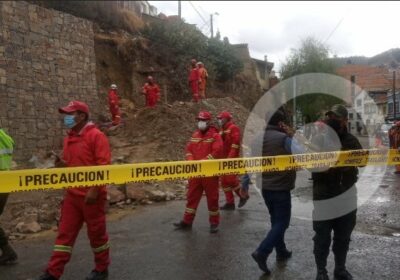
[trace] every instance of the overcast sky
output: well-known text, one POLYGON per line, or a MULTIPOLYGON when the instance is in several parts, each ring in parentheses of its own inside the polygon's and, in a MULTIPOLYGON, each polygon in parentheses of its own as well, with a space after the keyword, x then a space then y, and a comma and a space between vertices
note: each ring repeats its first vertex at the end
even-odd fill
MULTIPOLYGON (((263 2, 253 1, 182 1, 182 17, 189 23, 195 23, 205 34, 209 35, 209 24, 210 14, 215 12, 219 14, 214 16, 214 35, 216 30, 220 30, 222 37, 227 36, 231 43, 248 43, 252 57, 262 59, 266 53, 268 60, 275 63, 275 70, 279 70, 280 62, 284 62, 291 49, 298 47, 301 38, 312 35, 328 45, 333 53, 339 56, 361 55, 372 56, 392 48, 400 47, 400 20, 399 16, 400 8, 400 2, 275 2, 267 1, 263 2), (191 2, 203 18, 196 12, 191 2)), ((178 10, 178 1, 148 1, 158 8, 158 12, 162 12, 168 15, 176 15, 178 10)))

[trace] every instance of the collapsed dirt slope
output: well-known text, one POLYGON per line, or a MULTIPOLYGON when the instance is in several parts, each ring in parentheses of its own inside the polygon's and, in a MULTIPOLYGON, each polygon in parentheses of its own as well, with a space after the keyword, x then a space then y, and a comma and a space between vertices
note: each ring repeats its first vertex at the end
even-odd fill
POLYGON ((125 117, 124 122, 126 124, 114 132, 111 132, 110 141, 113 148, 113 158, 126 163, 141 162, 184 160, 184 148, 191 135, 196 128, 196 123, 195 118, 199 111, 204 110, 210 111, 214 118, 214 123, 218 113, 224 110, 231 112, 234 117, 234 121, 243 129, 247 119, 249 111, 231 98, 211 98, 198 104, 190 102, 175 102, 170 105, 162 104, 153 109, 142 108, 133 112, 124 112, 125 117))

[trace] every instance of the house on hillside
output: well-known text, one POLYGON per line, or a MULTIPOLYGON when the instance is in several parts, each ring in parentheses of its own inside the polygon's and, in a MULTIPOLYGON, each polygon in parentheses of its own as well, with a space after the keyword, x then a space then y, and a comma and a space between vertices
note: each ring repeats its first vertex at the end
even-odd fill
POLYGON ((274 63, 268 61, 265 55, 264 60, 254 59, 256 58, 251 58, 248 46, 248 44, 231 44, 234 50, 237 58, 239 58, 243 63, 243 73, 248 76, 255 76, 257 82, 259 86, 262 90, 264 92, 268 90, 280 81, 278 79, 275 75, 275 73, 273 70, 274 63))
MULTIPOLYGON (((337 74, 352 82, 349 86, 347 94, 351 101, 349 105, 353 107, 358 114, 362 117, 362 120, 356 117, 351 121, 351 125, 356 128, 360 126, 360 122, 362 121, 363 131, 365 133, 372 133, 375 129, 378 126, 386 120, 384 119, 394 119, 390 114, 391 111, 393 115, 393 108, 390 110, 388 106, 388 94, 392 88, 393 85, 392 70, 386 67, 378 67, 366 65, 361 65, 347 64, 337 69, 337 74)), ((397 116, 400 117, 400 112, 397 111, 397 116)), ((400 79, 396 83, 400 84, 400 79)))
POLYGON ((258 80, 263 91, 267 91, 271 88, 270 81, 270 75, 271 75, 274 64, 275 63, 269 62, 268 63, 267 56, 266 57, 265 55, 264 60, 261 60, 253 58, 252 59, 256 66, 255 71, 256 69, 256 74, 257 80, 258 80))
POLYGON ((158 12, 156 7, 152 5, 147 1, 115 1, 115 6, 116 4, 118 8, 130 10, 134 12, 138 15, 142 15, 143 14, 153 16, 157 16, 158 12))

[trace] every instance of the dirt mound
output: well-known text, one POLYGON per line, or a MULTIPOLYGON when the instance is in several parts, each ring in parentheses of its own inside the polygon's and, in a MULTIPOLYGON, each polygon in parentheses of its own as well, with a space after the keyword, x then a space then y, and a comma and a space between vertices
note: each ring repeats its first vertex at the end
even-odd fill
POLYGON ((191 135, 196 128, 196 123, 195 118, 199 111, 204 110, 210 111, 215 118, 219 112, 225 110, 229 111, 233 114, 235 122, 243 129, 247 119, 249 111, 230 97, 225 98, 212 98, 197 104, 190 102, 175 102, 171 105, 162 104, 153 109, 142 108, 133 113, 124 111, 124 115, 128 117, 124 120, 125 124, 114 136, 110 136, 110 141, 113 147, 113 158, 118 158, 120 161, 128 163, 138 162, 161 161, 184 160, 184 148, 191 135))

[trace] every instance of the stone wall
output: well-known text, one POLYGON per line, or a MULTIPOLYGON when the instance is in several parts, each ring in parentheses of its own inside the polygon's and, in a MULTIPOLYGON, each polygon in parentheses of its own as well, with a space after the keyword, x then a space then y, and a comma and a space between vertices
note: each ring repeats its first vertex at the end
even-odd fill
POLYGON ((20 160, 26 160, 39 150, 48 150, 61 148, 63 134, 62 119, 57 109, 71 100, 79 100, 87 102, 92 111, 92 116, 96 116, 100 107, 95 72, 96 65, 94 49, 94 38, 92 22, 74 16, 20 1, 2 2, 0 7, 0 127, 4 128, 16 140, 16 148, 15 159, 20 160))

